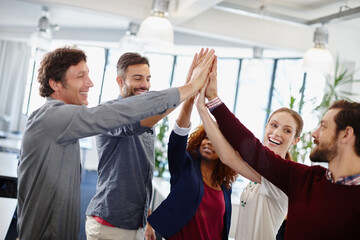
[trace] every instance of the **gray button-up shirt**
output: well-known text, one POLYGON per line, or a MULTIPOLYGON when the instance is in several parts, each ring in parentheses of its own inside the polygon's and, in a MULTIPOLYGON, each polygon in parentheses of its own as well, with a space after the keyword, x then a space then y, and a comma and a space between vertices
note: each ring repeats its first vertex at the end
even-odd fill
POLYGON ((80 223, 80 155, 79 138, 108 132, 112 129, 131 124, 155 114, 159 114, 179 104, 180 95, 178 89, 170 89, 158 92, 143 94, 139 96, 127 98, 115 103, 89 108, 82 106, 68 104, 49 98, 41 108, 33 112, 28 120, 24 135, 18 169, 18 227, 20 239, 78 239, 80 223))

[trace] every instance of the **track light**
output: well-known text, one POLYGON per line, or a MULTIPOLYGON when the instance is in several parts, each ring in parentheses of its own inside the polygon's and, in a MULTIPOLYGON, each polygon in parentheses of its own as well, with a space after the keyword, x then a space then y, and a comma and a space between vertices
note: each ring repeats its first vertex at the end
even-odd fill
POLYGON ((138 41, 145 45, 164 46, 174 46, 174 34, 173 27, 169 20, 165 17, 167 13, 169 4, 169 0, 153 0, 152 12, 152 16, 150 16, 143 21, 140 27, 139 31, 137 35, 138 41))
POLYGON ((314 35, 314 40, 315 46, 306 51, 303 58, 304 64, 303 62, 304 71, 309 72, 313 71, 314 72, 319 72, 325 74, 334 74, 334 60, 332 55, 329 50, 326 49, 326 45, 328 41, 328 32, 324 25, 316 28, 314 35))
POLYGON ((127 30, 125 34, 120 40, 119 46, 121 52, 136 52, 140 53, 143 51, 143 47, 141 43, 138 40, 136 35, 139 29, 139 24, 132 22, 130 22, 127 30))
POLYGON ((46 51, 50 49, 50 45, 52 40, 52 29, 57 30, 59 29, 59 26, 50 24, 49 17, 49 12, 47 7, 42 7, 42 17, 39 19, 38 24, 37 30, 31 35, 30 40, 30 45, 35 48, 38 49, 44 50, 46 51))

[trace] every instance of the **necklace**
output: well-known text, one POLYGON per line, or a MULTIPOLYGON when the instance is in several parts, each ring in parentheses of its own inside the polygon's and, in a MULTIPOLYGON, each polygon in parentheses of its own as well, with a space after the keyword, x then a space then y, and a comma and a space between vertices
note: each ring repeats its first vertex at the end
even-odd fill
POLYGON ((240 204, 241 204, 242 207, 245 207, 249 198, 249 197, 251 194, 253 190, 257 184, 258 183, 250 181, 248 185, 244 190, 242 196, 244 196, 245 200, 241 200, 240 204), (245 198, 246 193, 247 195, 245 198))

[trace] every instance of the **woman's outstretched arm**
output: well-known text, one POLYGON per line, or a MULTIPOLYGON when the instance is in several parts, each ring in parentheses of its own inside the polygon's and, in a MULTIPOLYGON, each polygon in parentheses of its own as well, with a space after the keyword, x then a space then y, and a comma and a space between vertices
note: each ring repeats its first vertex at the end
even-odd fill
POLYGON ((241 156, 235 151, 225 138, 216 124, 209 114, 209 113, 205 104, 205 93, 207 87, 208 94, 213 95, 213 99, 217 97, 216 76, 216 66, 217 60, 215 59, 212 72, 210 74, 210 79, 206 87, 202 89, 197 100, 196 106, 203 123, 206 133, 212 144, 221 161, 244 177, 252 181, 260 183, 261 181, 261 176, 243 160, 241 156))

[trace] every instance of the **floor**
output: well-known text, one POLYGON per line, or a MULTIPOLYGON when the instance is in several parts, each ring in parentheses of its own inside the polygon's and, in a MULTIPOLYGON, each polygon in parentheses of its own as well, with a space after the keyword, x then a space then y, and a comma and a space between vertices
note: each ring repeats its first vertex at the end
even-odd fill
MULTIPOLYGON (((81 220, 80 225, 79 240, 86 240, 85 229, 85 214, 87 206, 91 199, 94 195, 96 191, 96 187, 97 175, 96 171, 86 171, 84 181, 82 181, 81 186, 81 220)), ((14 240, 17 238, 16 221, 16 216, 15 214, 6 237, 5 240, 14 240)))

